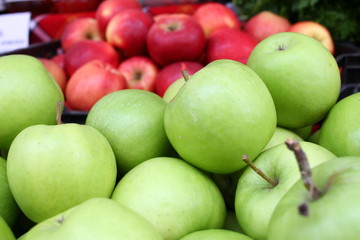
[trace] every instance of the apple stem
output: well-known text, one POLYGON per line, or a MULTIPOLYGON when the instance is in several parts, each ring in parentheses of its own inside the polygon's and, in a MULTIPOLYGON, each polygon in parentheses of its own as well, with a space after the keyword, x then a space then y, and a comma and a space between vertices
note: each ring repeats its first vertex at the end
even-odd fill
POLYGON ((182 70, 181 72, 183 77, 185 80, 186 81, 188 81, 190 77, 189 76, 188 72, 186 70, 182 70))
POLYGON ((248 156, 249 155, 243 155, 242 160, 249 166, 259 175, 265 180, 269 183, 274 187, 277 186, 278 182, 277 181, 270 178, 262 171, 254 165, 252 161, 251 162, 248 156))
POLYGON ((62 108, 62 103, 63 105, 62 101, 59 100, 57 103, 57 108, 56 121, 58 125, 62 124, 61 116, 62 116, 61 110, 62 108))

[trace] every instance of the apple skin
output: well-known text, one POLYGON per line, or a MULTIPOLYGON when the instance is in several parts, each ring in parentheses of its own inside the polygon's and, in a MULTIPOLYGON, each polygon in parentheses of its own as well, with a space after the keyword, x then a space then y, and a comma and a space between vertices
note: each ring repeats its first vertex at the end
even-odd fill
POLYGON ((124 58, 132 57, 133 56, 146 55, 147 52, 146 39, 148 32, 154 21, 151 15, 139 9, 128 9, 118 13, 112 17, 107 26, 106 31, 106 41, 112 45, 116 48, 123 54, 124 58))
POLYGON ((209 63, 215 60, 222 59, 230 59, 238 61, 246 65, 248 58, 258 42, 248 33, 239 29, 224 28, 215 31, 210 34, 207 41, 207 45, 205 51, 205 62, 209 63))
POLYGON ((100 239, 113 240, 119 239, 136 240, 140 239, 149 240, 164 240, 153 226, 142 217, 123 205, 117 203, 110 199, 97 197, 88 200, 55 216, 41 222, 35 226, 18 239, 25 240, 56 240, 60 239, 75 240, 81 239, 94 240, 100 239))
POLYGON ((62 33, 60 37, 61 46, 64 51, 66 51, 75 43, 79 41, 88 39, 89 40, 99 41, 100 40, 104 40, 101 33, 100 32, 96 19, 95 19, 91 17, 81 17, 79 18, 75 18, 70 22, 66 24, 62 33))
POLYGON ((176 95, 182 86, 185 84, 186 80, 182 77, 181 77, 172 83, 170 85, 166 90, 162 97, 165 102, 169 103, 176 95))
POLYGON ((214 61, 195 73, 191 77, 180 90, 174 99, 170 101, 165 111, 165 130, 169 139, 177 153, 185 160, 205 171, 223 174, 231 173, 239 170, 246 165, 241 159, 244 154, 248 154, 252 159, 257 156, 271 138, 276 128, 276 116, 275 107, 271 96, 263 81, 247 66, 235 60, 223 59, 214 61))
POLYGON ((236 29, 240 29, 241 25, 242 25, 237 16, 235 12, 234 12, 223 4, 214 2, 209 2, 203 4, 195 11, 193 15, 195 19, 201 26, 203 30, 206 37, 209 37, 212 32, 219 29, 226 28, 236 29))
POLYGON ((65 90, 67 82, 67 76, 63 68, 54 61, 44 58, 38 58, 44 65, 45 67, 50 73, 59 85, 59 86, 64 94, 65 90))
POLYGON ((95 60, 100 60, 113 66, 116 68, 121 60, 121 56, 117 52, 114 47, 105 41, 83 40, 74 44, 65 52, 64 61, 64 67, 68 77, 71 77, 74 72, 80 67, 86 63, 95 60))
POLYGON ((284 17, 274 13, 270 11, 264 11, 260 12, 252 17, 245 23, 244 30, 250 34, 259 42, 268 37, 274 34, 282 32, 286 32, 290 29, 291 25, 288 19, 284 17))
POLYGON ((151 58, 144 56, 133 56, 123 61, 119 64, 118 69, 124 76, 127 83, 128 88, 133 89, 141 89, 146 90, 151 92, 155 91, 156 78, 159 72, 159 68, 153 61, 151 58))
POLYGON ((94 60, 87 63, 76 70, 69 80, 65 91, 65 95, 67 102, 71 108, 85 111, 89 111, 96 102, 103 97, 109 93, 127 88, 126 81, 123 75, 114 67, 109 64, 103 62, 99 60, 94 60))
POLYGON ((11 229, 7 223, 0 214, 0 239, 5 240, 16 240, 16 239, 11 229))
POLYGON ((38 223, 86 200, 95 197, 110 197, 115 185, 117 172, 115 156, 107 139, 97 130, 89 126, 70 123, 57 125, 36 125, 26 128, 17 135, 9 150, 7 161, 7 170, 9 185, 12 193, 22 212, 32 221, 38 223))
POLYGON ((162 97, 169 86, 178 79, 183 77, 182 74, 182 70, 186 70, 189 75, 193 74, 204 67, 204 65, 198 62, 192 61, 179 61, 181 62, 177 62, 169 64, 161 68, 156 78, 155 85, 155 91, 158 95, 162 97))
POLYGON ((313 38, 302 34, 290 32, 284 32, 275 34, 261 41, 254 49, 249 57, 247 65, 255 71, 265 83, 269 90, 275 103, 277 113, 278 125, 285 128, 299 128, 312 125, 322 120, 330 109, 336 102, 340 93, 341 78, 337 63, 333 55, 319 42, 313 38))
POLYGON ((224 225, 226 214, 226 206, 219 190, 211 179, 204 173, 181 159, 168 157, 160 157, 150 159, 141 163, 127 173, 118 183, 111 198, 115 201, 128 207, 146 218, 161 234, 164 239, 171 240, 179 239, 187 234, 198 230, 216 228, 220 228, 224 225))
POLYGON ((276 127, 274 134, 263 150, 264 151, 272 147, 283 143, 288 139, 290 138, 299 141, 303 141, 303 140, 299 135, 292 131, 291 130, 280 127, 276 127))
POLYGON ((320 42, 329 50, 331 54, 335 54, 335 47, 333 39, 329 30, 323 25, 317 22, 313 21, 301 21, 294 23, 287 31, 301 33, 310 36, 314 38, 320 42))
POLYGON ((184 61, 197 61, 200 57, 206 45, 206 41, 204 33, 199 23, 195 21, 191 15, 185 14, 165 14, 161 15, 158 15, 156 20, 149 30, 147 37, 147 49, 150 56, 156 63, 162 66, 175 62, 184 61))
POLYGON ((202 230, 193 232, 179 239, 180 240, 251 240, 253 239, 241 233, 229 230, 223 229, 208 229, 206 230, 202 230))
POLYGON ((92 126, 98 130, 107 138, 113 149, 117 160, 118 172, 122 174, 127 172, 140 163, 154 157, 167 156, 173 150, 164 130, 164 125, 163 121, 164 113, 167 104, 163 99, 154 93, 145 90, 133 89, 128 89, 115 92, 108 95, 99 100, 89 112, 86 121, 86 125, 92 126))
MULTIPOLYGON (((273 147, 263 152, 253 161, 257 168, 261 169, 267 176, 274 180, 278 181, 278 185, 274 187, 258 175, 254 170, 249 167, 245 169, 238 182, 235 197, 235 210, 238 221, 242 230, 250 237, 261 240, 267 239, 268 228, 272 213, 281 199, 300 177, 300 173, 297 164, 294 153, 290 151, 284 143, 273 147)), ((336 158, 336 156, 326 149, 316 144, 302 141, 300 145, 307 156, 311 167, 314 167, 322 163, 336 158)))
POLYGON ((331 109, 324 121, 322 125, 320 130, 319 141, 319 145, 320 145, 328 149, 336 155, 340 157, 341 156, 360 156, 360 110, 359 106, 360 98, 360 93, 355 93, 348 96, 337 102, 335 106, 331 109))
POLYGON ((56 124, 57 106, 58 101, 64 102, 64 96, 58 84, 44 66, 37 58, 26 55, 10 55, 0 57, 0 83, 2 87, 0 99, 0 150, 7 151, 16 135, 26 127, 37 124, 56 124))
POLYGON ((65 55, 64 52, 60 52, 58 53, 49 59, 51 60, 57 64, 65 71, 64 62, 65 55))
POLYGON ((308 216, 299 215, 298 206, 304 203, 309 193, 300 179, 295 184, 286 194, 278 204, 272 216, 269 228, 268 240, 286 240, 290 239, 295 240, 325 239, 330 240, 340 239, 355 240, 359 238, 360 232, 358 226, 360 219, 358 213, 360 209, 359 203, 360 197, 357 190, 360 186, 360 157, 356 156, 347 157, 339 157, 319 165, 312 169, 312 177, 314 184, 324 193, 319 199, 310 201, 307 205, 309 210, 308 216))

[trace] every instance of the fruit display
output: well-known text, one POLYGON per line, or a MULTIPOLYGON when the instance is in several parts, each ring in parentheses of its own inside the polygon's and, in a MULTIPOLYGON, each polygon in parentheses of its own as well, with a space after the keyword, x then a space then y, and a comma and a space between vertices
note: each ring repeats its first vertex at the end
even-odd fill
POLYGON ((268 9, 246 17, 232 5, 210 1, 194 4, 177 5, 167 12, 153 9, 136 0, 103 0, 91 16, 75 18, 64 27, 61 37, 55 41, 0 55, 0 239, 41 240, 71 239, 219 240, 338 239, 357 240, 359 233, 357 224, 360 219, 357 189, 360 161, 360 94, 356 88, 360 83, 355 74, 350 80, 343 77, 351 70, 341 52, 352 53, 339 48, 330 30, 318 22, 310 20, 295 21, 268 9), (355 90, 344 93, 351 83, 355 90))

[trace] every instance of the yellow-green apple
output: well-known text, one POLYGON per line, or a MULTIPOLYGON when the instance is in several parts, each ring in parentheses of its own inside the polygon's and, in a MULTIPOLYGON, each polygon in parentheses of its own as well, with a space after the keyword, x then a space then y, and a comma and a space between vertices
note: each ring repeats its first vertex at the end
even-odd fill
POLYGON ((120 239, 135 240, 164 240, 152 225, 141 216, 123 205, 117 203, 110 199, 97 197, 85 201, 57 215, 47 219, 39 223, 19 238, 22 240, 54 240, 59 239, 76 240, 80 239, 95 240, 101 239, 112 240, 120 239))
POLYGON ((57 106, 58 101, 64 101, 64 96, 58 84, 41 62, 37 58, 26 55, 19 55, 15 54, 0 57, 0 83, 1 87, 0 104, 0 150, 5 151, 10 148, 11 143, 17 134, 25 128, 32 125, 39 124, 56 124, 57 106))
POLYGON ((147 52, 146 40, 148 32, 153 23, 153 19, 151 15, 139 9, 127 9, 118 13, 112 17, 107 26, 105 34, 107 43, 108 42, 121 52, 125 59, 126 58, 134 56, 145 55, 147 52))
POLYGON ((206 44, 206 41, 204 33, 199 23, 191 15, 179 13, 179 14, 173 13, 175 14, 166 14, 158 15, 157 18, 150 28, 147 37, 147 49, 150 56, 156 63, 162 66, 175 62, 182 61, 197 61, 200 57, 206 44))
POLYGON ((205 52, 205 63, 209 63, 215 60, 222 59, 230 59, 238 61, 245 64, 247 63, 247 60, 255 46, 257 45, 257 41, 248 33, 239 29, 224 28, 212 32, 208 38, 206 47, 205 52))
POLYGON ((292 25, 287 31, 301 33, 310 36, 314 38, 320 42, 329 50, 331 54, 335 54, 335 48, 334 41, 330 32, 327 27, 317 22, 313 21, 300 21, 293 24, 292 25))
POLYGON ((123 75, 116 68, 109 64, 99 60, 93 60, 78 68, 70 78, 67 84, 65 92, 65 97, 68 105, 72 108, 78 110, 89 111, 94 104, 101 98, 109 93, 127 88, 126 81, 123 75))
POLYGON ((120 61, 121 61, 121 57, 112 45, 105 41, 83 40, 74 44, 65 52, 64 61, 64 65, 65 71, 70 78, 74 72, 80 67, 86 63, 93 60, 100 60, 113 66, 113 67, 117 67, 120 61))
POLYGON ((184 77, 180 77, 180 78, 176 80, 172 83, 170 85, 166 90, 162 97, 165 102, 170 102, 176 95, 180 89, 185 83, 185 81, 186 81, 184 77))
POLYGON ((274 102, 268 89, 260 77, 247 66, 237 61, 226 59, 213 61, 192 75, 175 97, 166 107, 164 119, 166 133, 175 150, 183 159, 205 171, 223 174, 236 172, 246 165, 240 160, 244 154, 248 154, 254 159, 262 150, 271 138, 276 128, 276 114, 274 102))
POLYGON ((147 90, 153 92, 155 89, 156 78, 158 74, 159 70, 158 66, 154 63, 152 59, 146 56, 133 56, 123 61, 119 64, 118 69, 124 76, 127 83, 128 88, 133 89, 142 89, 147 90))
POLYGON ((95 197, 110 197, 115 185, 117 172, 115 156, 107 139, 97 130, 90 126, 72 123, 55 125, 34 125, 25 129, 18 134, 10 147, 7 162, 7 170, 9 185, 15 200, 22 211, 29 219, 37 223, 64 211, 88 199, 95 197))
POLYGON ((242 25, 238 17, 235 12, 223 4, 215 2, 208 2, 203 4, 195 11, 193 15, 195 19, 201 26, 203 30, 206 37, 210 36, 213 31, 224 28, 239 29, 242 25))
POLYGON ((274 134, 263 150, 264 151, 272 147, 283 143, 288 139, 290 138, 299 141, 303 141, 303 140, 299 135, 292 131, 291 130, 280 127, 276 127, 274 134))
POLYGON ((281 32, 273 35, 261 41, 253 50, 248 60, 247 65, 257 73, 266 85, 270 92, 276 107, 278 126, 286 128, 300 128, 312 125, 323 119, 331 108, 337 101, 340 91, 341 80, 338 65, 334 57, 320 42, 309 36, 303 34, 291 32, 281 32))
POLYGON ((338 156, 360 156, 360 93, 354 93, 342 99, 332 108, 322 124, 319 139, 319 144, 324 147, 328 149, 338 156))
POLYGON ((91 17, 78 17, 80 18, 75 18, 71 21, 66 24, 60 36, 60 40, 61 46, 64 51, 66 51, 75 43, 79 41, 89 39, 87 40, 92 40, 96 41, 101 40, 105 40, 100 32, 96 19, 95 19, 91 17))
POLYGON ((253 36, 258 42, 274 34, 288 31, 291 26, 291 24, 288 19, 280 15, 274 13, 270 11, 265 10, 258 13, 247 20, 244 26, 244 30, 253 36))
POLYGON ((163 99, 154 93, 145 90, 135 89, 127 89, 109 94, 98 101, 89 112, 85 123, 97 129, 107 138, 113 149, 116 158, 119 173, 126 173, 140 163, 154 157, 168 156, 173 149, 165 133, 163 120, 166 103, 163 99))
POLYGON ((201 230, 193 232, 179 239, 180 240, 253 240, 253 239, 246 235, 241 233, 230 230, 222 229, 207 229, 205 230, 201 230))
MULTIPOLYGON (((239 179, 237 186, 235 197, 235 210, 237 218, 241 228, 246 234, 255 239, 263 240, 267 239, 268 229, 271 216, 275 208, 282 198, 296 182, 300 178, 300 174, 294 154, 287 147, 284 142, 271 148, 261 153, 252 163, 259 169, 273 182, 268 182, 260 176, 252 168, 247 167, 239 179)), ((303 141, 299 143, 308 157, 310 166, 314 167, 322 163, 336 158, 336 156, 326 149, 316 144, 303 141)))
POLYGON ((224 224, 226 213, 226 208, 220 192, 212 180, 204 173, 195 167, 180 159, 167 157, 159 157, 150 159, 141 163, 127 173, 118 183, 111 198, 115 201, 128 207, 144 217, 158 230, 164 239, 171 240, 179 239, 184 236, 194 231, 215 228, 222 228, 224 224))
POLYGON ((181 62, 177 62, 169 64, 161 68, 156 78, 155 85, 155 90, 158 95, 163 96, 168 87, 179 78, 182 78, 182 71, 185 69, 190 76, 199 70, 204 67, 204 65, 198 62, 194 61, 179 61, 181 62))
POLYGON ((16 240, 16 239, 12 230, 5 220, 4 220, 2 216, 0 214, 0 239, 5 240, 16 240))
POLYGON ((65 90, 65 89, 67 82, 67 76, 64 69, 54 61, 50 59, 44 58, 38 58, 44 65, 45 67, 56 81, 64 94, 65 90))

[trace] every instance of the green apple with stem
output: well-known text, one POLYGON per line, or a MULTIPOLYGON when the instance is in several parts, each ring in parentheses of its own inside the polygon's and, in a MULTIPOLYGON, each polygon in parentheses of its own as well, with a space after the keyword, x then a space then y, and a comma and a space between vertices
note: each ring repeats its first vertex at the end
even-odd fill
POLYGON ((141 216, 128 208, 107 198, 92 198, 50 218, 39 223, 18 239, 24 240, 61 240, 59 239, 74 240, 84 239, 91 240, 97 240, 101 239, 112 240, 124 239, 129 240, 164 240, 161 236, 151 224, 141 216))
POLYGON ((320 145, 328 149, 338 156, 360 156, 360 92, 348 96, 340 100, 330 111, 323 123, 321 127, 319 138, 319 145, 320 145))
MULTIPOLYGON (((272 213, 281 199, 286 193, 300 177, 300 175, 294 155, 284 143, 273 147, 263 152, 252 162, 245 158, 244 160, 250 165, 239 178, 235 195, 235 211, 238 222, 245 233, 255 239, 262 240, 267 239, 268 228, 272 213)), ((337 157, 326 149, 316 144, 308 142, 301 141, 300 145, 307 153, 311 167, 313 167, 337 157)))
POLYGON ((0 239, 3 240, 14 240, 16 239, 11 229, 7 223, 0 214, 0 239))
POLYGON ((252 238, 241 233, 229 230, 223 229, 208 229, 206 230, 202 230, 193 232, 178 240, 252 240, 252 238))
POLYGON ((118 183, 113 193, 111 198, 115 201, 128 207, 146 218, 161 234, 165 240, 173 240, 178 239, 190 233, 198 230, 216 228, 223 228, 226 215, 226 207, 220 191, 212 180, 205 173, 191 165, 185 161, 177 158, 163 157, 158 157, 147 160, 141 163, 129 171, 118 183))
POLYGON ((292 131, 291 130, 280 127, 276 127, 275 131, 272 137, 263 150, 264 151, 274 146, 284 143, 289 138, 301 141, 303 140, 299 135, 292 131))
POLYGON ((1 87, 0 104, 0 150, 6 152, 9 148, 15 136, 26 127, 37 124, 56 124, 56 105, 58 101, 64 101, 64 96, 59 86, 52 76, 38 59, 27 55, 14 54, 0 57, 0 83, 1 87))
POLYGON ((164 124, 166 133, 175 150, 184 160, 205 171, 214 173, 225 174, 238 171, 246 165, 239 160, 243 154, 248 154, 253 158, 259 154, 273 135, 276 127, 276 114, 274 102, 267 87, 258 75, 247 66, 237 61, 226 59, 221 59, 210 63, 192 75, 181 88, 174 99, 169 102, 165 111, 164 124))
POLYGON ((339 68, 335 58, 320 42, 313 38, 304 34, 289 32, 281 32, 273 35, 261 41, 253 50, 248 60, 247 65, 257 73, 267 86, 273 98, 276 108, 278 125, 287 128, 299 128, 312 125, 322 120, 330 109, 336 102, 339 96, 341 81, 339 68))
MULTIPOLYGON (((180 89, 185 83, 186 79, 185 81, 185 78, 191 77, 186 75, 186 77, 182 77, 174 81, 166 90, 162 98, 163 98, 165 102, 170 102, 176 95, 180 89)), ((187 74, 187 72, 185 71, 181 72, 184 74, 187 74)))
POLYGON ((358 190, 360 187, 360 157, 356 156, 338 157, 334 159, 323 163, 311 169, 307 157, 307 152, 303 149, 295 142, 291 142, 287 145, 295 154, 301 173, 301 177, 289 191, 283 197, 276 207, 271 218, 267 240, 310 240, 319 239, 336 240, 340 239, 353 240, 359 239, 360 231, 358 224, 360 220, 360 204, 359 206, 360 196, 358 190))

